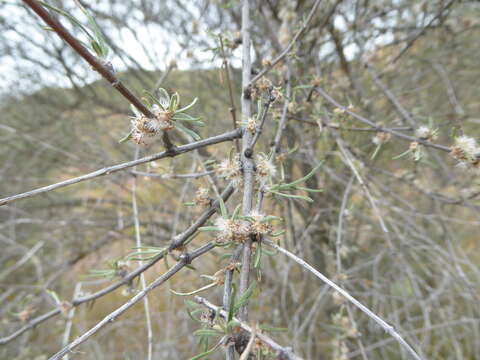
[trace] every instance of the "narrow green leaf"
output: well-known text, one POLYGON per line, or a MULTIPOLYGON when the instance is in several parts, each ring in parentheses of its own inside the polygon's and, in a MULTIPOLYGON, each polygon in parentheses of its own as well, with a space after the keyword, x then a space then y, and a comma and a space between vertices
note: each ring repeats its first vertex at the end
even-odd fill
POLYGON ((219 231, 221 230, 217 227, 213 226, 203 226, 205 227, 201 227, 197 230, 202 231, 219 231))
POLYGON ((40 4, 45 7, 52 11, 56 12, 62 16, 66 17, 72 24, 77 26, 92 40, 94 40, 94 38, 86 28, 74 17, 63 10, 54 6, 48 4, 42 1, 39 1, 40 4))
POLYGON ((118 141, 120 143, 124 143, 132 138, 132 136, 134 132, 133 128, 128 134, 118 141))
POLYGON ((278 192, 274 191, 269 191, 272 193, 276 195, 278 195, 284 197, 296 199, 304 200, 308 202, 314 202, 312 201, 314 200, 309 197, 300 195, 288 194, 278 192))
POLYGON ((189 109, 195 105, 198 99, 199 98, 194 98, 194 100, 188 105, 178 110, 176 110, 176 113, 181 113, 189 109))
POLYGON ((313 168, 307 175, 288 184, 289 186, 295 185, 307 180, 312 177, 319 168, 323 165, 325 161, 321 161, 318 165, 313 168))
POLYGON ((187 128, 180 124, 181 123, 176 122, 174 125, 177 129, 183 132, 197 141, 201 139, 201 138, 197 133, 192 130, 187 128))
POLYGON ((199 329, 195 331, 194 331, 193 335, 196 336, 216 336, 223 335, 223 334, 215 330, 211 329, 206 329, 202 328, 204 329, 199 329))

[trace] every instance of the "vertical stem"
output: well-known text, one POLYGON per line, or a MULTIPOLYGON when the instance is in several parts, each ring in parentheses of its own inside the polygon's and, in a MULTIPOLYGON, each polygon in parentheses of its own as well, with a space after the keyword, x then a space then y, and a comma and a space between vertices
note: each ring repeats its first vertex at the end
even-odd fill
MULTIPOLYGON (((230 68, 225 51, 223 40, 223 37, 220 35, 219 37, 221 53, 223 59, 223 63, 225 74, 226 79, 229 92, 230 106, 229 110, 231 114, 232 118, 233 128, 235 130, 237 126, 236 113, 236 108, 234 98, 233 88, 230 76, 230 68)), ((234 141, 237 152, 240 152, 240 149, 238 140, 234 141)))
MULTIPOLYGON (((251 115, 251 97, 249 85, 251 74, 251 64, 250 49, 251 45, 250 32, 250 4, 249 0, 243 0, 242 9, 242 44, 243 48, 242 65, 242 88, 243 90, 241 99, 242 117, 242 122, 246 123, 251 115)), ((244 131, 242 138, 242 148, 241 159, 243 167, 243 190, 242 211, 243 215, 248 215, 252 207, 254 174, 253 152, 250 146, 252 135, 249 131, 244 131)), ((242 253, 239 286, 239 297, 248 289, 252 239, 249 237, 244 244, 242 253)), ((247 320, 248 314, 247 307, 240 308, 239 317, 242 320, 247 320)))
MULTIPOLYGON (((132 208, 134 224, 135 232, 136 247, 140 249, 142 245, 141 240, 140 230, 140 226, 136 193, 137 183, 135 174, 133 178, 132 189, 132 208)), ((143 300, 144 304, 144 308, 146 320, 147 334, 147 360, 152 360, 153 338, 152 326, 150 314, 148 297, 146 295, 143 300)), ((146 287, 144 273, 140 273, 140 281, 143 292, 146 287)), ((139 152, 138 146, 135 151, 135 160, 139 159, 138 158, 139 152)), ((138 267, 142 266, 141 262, 138 267)), ((134 170, 137 168, 135 166, 134 170)))

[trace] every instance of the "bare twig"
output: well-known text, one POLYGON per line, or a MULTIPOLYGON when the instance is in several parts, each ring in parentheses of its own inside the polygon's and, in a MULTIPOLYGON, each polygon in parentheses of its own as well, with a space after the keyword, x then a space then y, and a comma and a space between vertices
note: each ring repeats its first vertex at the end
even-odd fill
POLYGON ((140 291, 128 301, 105 317, 93 327, 72 342, 61 350, 49 358, 49 360, 57 360, 62 358, 66 354, 70 352, 78 346, 94 335, 104 327, 115 320, 134 305, 141 300, 151 291, 169 279, 196 258, 206 253, 215 247, 214 241, 207 244, 197 249, 192 252, 181 255, 179 261, 165 273, 152 282, 144 289, 140 291))
MULTIPOLYGON (((230 67, 226 55, 222 35, 219 36, 221 54, 223 61, 223 65, 226 79, 229 93, 230 106, 229 110, 232 117, 232 121, 233 129, 237 129, 236 109, 233 91, 233 87, 230 75, 230 67)), ((240 152, 239 144, 237 140, 234 141, 236 148, 237 152, 240 152)))
MULTIPOLYGON (((249 81, 247 86, 251 86, 256 83, 259 79, 267 73, 279 63, 291 50, 295 44, 301 37, 308 27, 314 15, 320 4, 321 0, 316 0, 311 10, 306 19, 303 23, 300 29, 294 36, 290 42, 284 50, 266 67, 261 71, 253 78, 249 81)), ((246 89, 245 85, 243 88, 246 89)))
POLYGON ((279 122, 277 130, 273 143, 272 148, 275 154, 280 152, 280 144, 284 129, 286 128, 287 117, 288 111, 288 106, 290 101, 291 93, 291 65, 290 61, 287 61, 287 66, 286 89, 285 99, 283 107, 281 118, 279 122))
MULTIPOLYGON (((141 239, 139 215, 137 201, 137 180, 135 176, 132 183, 132 209, 134 225, 135 233, 135 241, 137 249, 141 249, 142 245, 141 239)), ((145 296, 143 300, 144 304, 144 309, 146 321, 147 335, 147 360, 152 360, 153 339, 153 335, 148 296, 145 296)), ((145 291, 146 285, 144 273, 140 273, 140 282, 142 291, 145 291)), ((135 160, 138 159, 139 151, 136 147, 135 154, 135 160)), ((140 263, 137 267, 141 267, 140 263)), ((135 172, 135 166, 133 170, 135 172)))
POLYGON ((361 122, 366 124, 374 128, 380 132, 386 132, 391 134, 399 138, 414 142, 417 142, 427 147, 429 147, 446 152, 450 152, 452 150, 448 147, 443 145, 437 144, 418 138, 410 136, 388 128, 385 128, 376 124, 372 121, 366 118, 351 111, 346 107, 340 104, 330 96, 322 89, 317 86, 316 91, 323 97, 333 105, 350 115, 361 122))
MULTIPOLYGON (((76 308, 72 307, 68 312, 67 316, 67 320, 63 337, 63 343, 62 341, 63 346, 66 346, 69 342, 72 326, 76 308)), ((75 287, 73 297, 74 298, 80 293, 82 286, 82 282, 78 282, 75 287)), ((69 358, 68 353, 64 358, 64 360, 69 360, 69 358)))
POLYGON ((314 268, 305 261, 282 247, 267 239, 264 239, 263 242, 282 253, 313 274, 339 293, 378 324, 388 333, 398 341, 400 345, 404 347, 413 358, 417 360, 422 360, 422 359, 394 328, 356 299, 345 290, 314 268))
POLYGON ((352 156, 343 144, 343 142, 337 135, 336 141, 346 162, 351 169, 365 193, 378 219, 383 232, 388 233, 388 229, 386 226, 380 211, 368 187, 362 178, 360 174, 353 163, 351 158, 352 156))
POLYGON ((236 130, 198 141, 176 147, 174 149, 168 150, 152 155, 147 156, 139 159, 108 167, 71 179, 60 182, 23 193, 1 199, 0 200, 0 206, 22 199, 31 197, 60 188, 98 177, 106 175, 145 163, 169 157, 174 157, 187 152, 210 145, 232 140, 240 137, 242 133, 242 129, 236 129, 236 130))

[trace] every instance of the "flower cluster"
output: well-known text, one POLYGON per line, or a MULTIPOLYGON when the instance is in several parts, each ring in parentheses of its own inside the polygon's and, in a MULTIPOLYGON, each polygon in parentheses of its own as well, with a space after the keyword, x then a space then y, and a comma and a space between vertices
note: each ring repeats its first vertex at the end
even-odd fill
POLYGON ((231 218, 218 217, 214 224, 218 233, 217 240, 224 242, 234 241, 239 242, 243 242, 246 238, 248 234, 248 230, 246 226, 239 220, 231 218))
POLYGON ((461 136, 456 138, 454 146, 452 146, 451 151, 452 156, 457 160, 459 165, 465 167, 478 167, 480 158, 480 148, 477 143, 476 139, 466 136, 461 136))
POLYGON ((148 145, 151 139, 161 131, 167 131, 174 128, 171 117, 171 112, 163 110, 157 105, 155 103, 152 107, 152 113, 156 116, 153 118, 148 118, 143 114, 135 110, 135 116, 131 117, 132 131, 132 135, 131 133, 132 140, 138 144, 148 145))
POLYGON ((275 166, 271 160, 266 154, 260 153, 256 158, 257 162, 256 163, 256 178, 259 182, 263 182, 275 176, 277 172, 277 170, 275 166))
POLYGON ((147 145, 162 131, 168 131, 174 128, 184 133, 195 140, 199 140, 200 136, 190 128, 181 124, 181 122, 186 122, 191 126, 205 126, 201 119, 184 113, 196 103, 197 97, 188 105, 179 109, 180 97, 177 92, 170 96, 165 89, 161 88, 158 90, 159 96, 157 97, 145 91, 146 97, 143 99, 146 107, 151 112, 152 116, 147 116, 139 111, 135 106, 131 105, 131 109, 135 116, 130 116, 131 122, 131 130, 129 134, 119 141, 123 142, 131 139, 138 144, 147 145))
POLYGON ((269 235, 273 237, 277 236, 283 233, 283 231, 275 233, 273 231, 272 221, 281 220, 275 216, 268 216, 256 211, 252 211, 246 216, 239 216, 238 213, 239 207, 237 207, 234 214, 231 216, 224 214, 215 220, 213 226, 210 226, 201 228, 202 231, 215 231, 217 234, 216 238, 218 242, 224 243, 233 242, 244 242, 248 236, 253 236, 269 235))
POLYGON ((252 98, 255 99, 259 98, 263 93, 267 96, 269 95, 274 88, 271 81, 267 78, 263 76, 251 87, 250 93, 252 98))
POLYGON ((256 123, 256 118, 254 117, 249 117, 246 123, 245 129, 251 133, 254 134, 256 131, 257 124, 256 123))
POLYGON ((266 235, 271 234, 273 230, 273 226, 268 222, 274 217, 268 217, 256 211, 251 211, 247 218, 250 222, 248 229, 248 233, 256 235, 266 235))
POLYGON ((242 167, 240 157, 237 153, 236 155, 232 155, 229 159, 224 160, 218 165, 217 170, 219 176, 231 181, 236 185, 242 184, 242 167))

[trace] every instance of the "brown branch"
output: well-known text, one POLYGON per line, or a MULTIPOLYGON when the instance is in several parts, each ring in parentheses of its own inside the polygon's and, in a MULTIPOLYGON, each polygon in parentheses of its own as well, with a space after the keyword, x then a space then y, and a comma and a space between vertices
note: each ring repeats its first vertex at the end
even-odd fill
MULTIPOLYGON (((91 67, 101 75, 105 79, 126 99, 142 113, 149 118, 154 118, 155 116, 141 101, 141 100, 132 93, 114 74, 107 65, 98 59, 93 55, 76 39, 68 31, 58 20, 51 16, 47 10, 36 0, 22 0, 29 7, 50 27, 69 45, 73 48, 73 50, 89 63, 91 67)), ((174 147, 165 131, 162 138, 167 149, 174 147)))

